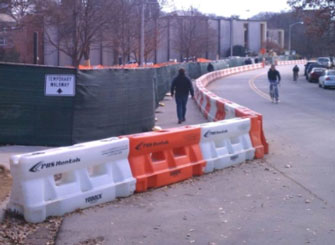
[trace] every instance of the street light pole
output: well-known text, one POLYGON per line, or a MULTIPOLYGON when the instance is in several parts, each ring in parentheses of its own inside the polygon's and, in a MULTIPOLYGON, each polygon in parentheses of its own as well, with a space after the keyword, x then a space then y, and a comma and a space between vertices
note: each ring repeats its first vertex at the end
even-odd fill
POLYGON ((304 22, 300 21, 299 22, 295 22, 295 23, 289 25, 289 43, 288 44, 289 54, 291 54, 291 31, 293 26, 299 24, 304 24, 304 22))
POLYGON ((233 17, 230 17, 230 56, 233 56, 233 44, 234 40, 233 35, 234 35, 233 28, 233 17))

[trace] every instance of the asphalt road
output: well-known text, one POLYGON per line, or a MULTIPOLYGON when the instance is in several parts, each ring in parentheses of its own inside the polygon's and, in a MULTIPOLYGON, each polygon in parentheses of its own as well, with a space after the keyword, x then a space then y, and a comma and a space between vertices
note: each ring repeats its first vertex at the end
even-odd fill
MULTIPOLYGON (((247 74, 241 74, 237 76, 233 76, 228 79, 222 80, 208 87, 212 91, 220 96, 231 100, 239 104, 244 105, 262 114, 264 118, 264 126, 267 138, 271 146, 271 154, 267 159, 280 170, 285 172, 290 177, 330 205, 335 206, 335 115, 335 90, 328 89, 326 90, 318 88, 317 83, 308 83, 302 75, 296 83, 292 81, 292 66, 276 67, 282 73, 282 82, 280 88, 280 101, 279 105, 271 103, 268 97, 268 84, 266 74, 266 69, 262 74, 258 71, 247 74), (291 170, 284 169, 287 164, 292 166, 291 170)), ((300 66, 300 70, 303 71, 303 66, 300 66)))
MULTIPOLYGON (((272 104, 267 98, 267 90, 266 69, 254 71, 233 76, 217 81, 210 85, 209 89, 222 97, 248 107, 263 114, 265 134, 270 144, 270 153, 264 159, 250 162, 173 185, 133 196, 66 216, 58 235, 56 244, 210 244, 334 244, 335 238, 335 166, 335 90, 321 90, 314 84, 307 83, 302 76, 297 83, 292 82, 291 75, 292 67, 278 67, 283 77, 280 92, 280 104, 272 104)), ((168 113, 164 118, 172 118, 175 124, 175 115, 168 113)), ((168 107, 175 106, 171 101, 167 101, 168 107)), ((190 118, 189 123, 195 123, 190 118)))

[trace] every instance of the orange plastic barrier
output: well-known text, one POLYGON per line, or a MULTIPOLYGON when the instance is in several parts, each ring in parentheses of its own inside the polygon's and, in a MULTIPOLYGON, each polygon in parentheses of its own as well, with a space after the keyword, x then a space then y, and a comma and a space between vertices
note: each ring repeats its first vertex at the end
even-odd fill
POLYGON ((237 117, 245 117, 250 118, 251 122, 250 136, 253 146, 255 149, 255 158, 259 159, 264 157, 264 154, 268 154, 269 150, 269 146, 266 140, 263 130, 262 120, 262 115, 251 110, 247 108, 239 108, 235 110, 235 113, 237 117))
POLYGON ((225 106, 224 101, 217 100, 216 103, 217 111, 215 117, 215 121, 220 121, 225 119, 226 114, 225 110, 225 106))
POLYGON ((210 93, 206 88, 207 85, 218 78, 223 77, 237 73, 252 70, 258 69, 264 67, 264 63, 257 63, 259 64, 245 65, 247 66, 236 67, 225 69, 206 74, 197 79, 195 88, 196 94, 196 100, 197 104, 205 118, 214 121, 218 121, 232 118, 237 117, 245 117, 250 118, 251 123, 250 136, 253 146, 255 149, 255 158, 263 158, 264 154, 268 154, 269 150, 269 146, 266 140, 263 130, 263 120, 262 115, 242 106, 224 99, 218 97, 210 93))
POLYGON ((197 58, 197 62, 202 63, 212 62, 213 61, 205 58, 197 58))
POLYGON ((187 126, 178 128, 127 136, 130 141, 130 147, 129 160, 132 173, 136 180, 136 191, 141 192, 146 191, 148 188, 159 187, 174 183, 196 176, 202 175, 206 163, 203 159, 199 145, 201 133, 200 127, 196 126, 187 126))
POLYGON ((137 68, 139 66, 136 62, 135 64, 126 64, 121 67, 123 68, 137 68))
POLYGON ((173 61, 168 62, 155 64, 146 64, 140 67, 138 63, 119 65, 110 66, 96 65, 93 66, 89 65, 80 65, 77 67, 81 70, 85 70, 102 69, 135 69, 139 68, 140 69, 144 67, 149 68, 159 68, 172 65, 178 64, 178 62, 171 62, 173 61))
POLYGON ((205 96, 206 101, 206 105, 204 109, 204 116, 207 120, 208 118, 208 114, 210 110, 211 106, 210 96, 207 94, 205 96))
POLYGON ((107 68, 101 65, 89 66, 84 65, 80 65, 77 67, 81 70, 87 70, 98 69, 102 69, 107 68))

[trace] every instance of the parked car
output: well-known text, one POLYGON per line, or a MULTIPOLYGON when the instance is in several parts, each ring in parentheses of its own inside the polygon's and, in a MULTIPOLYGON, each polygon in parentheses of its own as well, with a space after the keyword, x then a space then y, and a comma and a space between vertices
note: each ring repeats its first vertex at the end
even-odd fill
POLYGON ((332 62, 330 58, 328 57, 319 57, 317 60, 318 64, 319 63, 326 68, 331 68, 332 66, 332 62))
POLYGON ((335 70, 325 70, 321 75, 319 78, 319 87, 325 88, 330 87, 335 87, 335 70))
POLYGON ((307 80, 307 76, 308 72, 307 74, 308 69, 311 64, 319 64, 315 61, 308 61, 305 65, 304 73, 304 77, 305 75, 307 80))
POLYGON ((306 73, 307 71, 306 80, 309 80, 309 74, 312 70, 314 68, 323 68, 325 67, 320 64, 321 63, 315 62, 316 63, 311 63, 308 67, 306 73))
POLYGON ((327 68, 318 67, 314 67, 308 74, 308 81, 311 82, 315 82, 313 81, 318 82, 319 80, 319 78, 321 75, 326 69, 327 68))

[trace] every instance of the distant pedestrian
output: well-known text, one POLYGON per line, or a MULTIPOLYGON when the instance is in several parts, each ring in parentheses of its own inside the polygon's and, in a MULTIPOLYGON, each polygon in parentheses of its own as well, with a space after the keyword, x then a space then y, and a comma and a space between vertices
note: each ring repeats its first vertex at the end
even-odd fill
POLYGON ((210 62, 207 67, 207 71, 209 72, 213 72, 214 71, 214 67, 210 62))
POLYGON ((293 69, 292 68, 293 74, 293 80, 296 81, 297 81, 299 72, 299 68, 298 65, 295 65, 293 69))
POLYGON ((189 95, 190 93, 193 99, 194 95, 194 92, 191 80, 185 75, 185 70, 181 68, 180 70, 179 68, 178 74, 174 79, 171 86, 171 94, 172 98, 175 94, 175 99, 177 108, 177 112, 178 122, 180 124, 186 120, 185 116, 186 114, 186 107, 189 95))
POLYGON ((272 103, 278 103, 279 101, 279 95, 278 86, 280 83, 281 77, 279 71, 275 69, 275 65, 271 65, 271 67, 268 72, 268 78, 270 85, 270 98, 271 96, 272 103))
POLYGON ((244 65, 248 65, 252 64, 252 60, 250 58, 246 58, 248 59, 245 59, 244 63, 246 64, 244 65))

